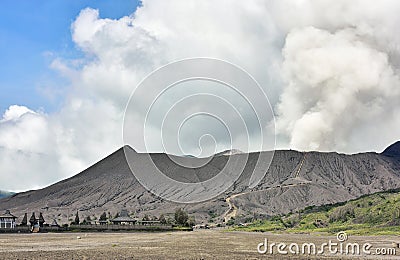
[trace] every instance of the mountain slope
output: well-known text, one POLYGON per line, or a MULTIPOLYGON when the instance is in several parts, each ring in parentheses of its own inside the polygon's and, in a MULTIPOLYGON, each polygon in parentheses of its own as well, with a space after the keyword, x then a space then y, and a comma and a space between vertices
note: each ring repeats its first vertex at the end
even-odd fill
MULTIPOLYGON (((268 189, 270 181, 264 181, 257 189, 262 191, 251 192, 235 198, 237 206, 245 211, 273 215, 277 212, 286 213, 301 208, 300 206, 320 205, 350 200, 358 197, 362 195, 395 188, 399 187, 400 167, 398 160, 375 153, 368 153, 352 155, 346 155, 334 153, 320 153, 313 152, 309 153, 304 153, 305 159, 297 178, 301 177, 303 180, 310 181, 287 186, 281 185, 274 189, 268 189), (253 202, 251 205, 247 202, 253 202)), ((278 157, 273 159, 275 163, 271 167, 268 173, 289 179, 289 176, 282 175, 281 167, 284 163, 292 158, 297 158, 296 152, 292 152, 292 157, 285 159, 290 153, 289 151, 278 152, 278 157), (284 159, 280 164, 277 158, 284 159)))
POLYGON ((400 230, 400 189, 383 192, 379 192, 371 195, 366 195, 354 200, 341 203, 331 204, 315 207, 311 206, 302 210, 297 214, 289 214, 277 217, 273 217, 267 220, 257 221, 244 227, 237 227, 236 230, 249 231, 262 231, 285 230, 295 232, 308 232, 312 231, 337 233, 339 231, 345 231, 352 234, 359 234, 363 235, 368 234, 374 235, 383 234, 397 234, 400 230))
MULTIPOLYGON (((362 195, 400 187, 400 161, 396 154, 389 154, 366 153, 351 155, 311 152, 305 153, 294 151, 276 151, 271 166, 258 186, 252 189, 248 188, 249 180, 259 153, 216 156, 206 166, 195 169, 190 169, 177 165, 166 154, 150 154, 154 162, 168 177, 187 183, 208 180, 217 174, 231 157, 240 158, 248 156, 247 164, 242 175, 226 192, 215 198, 202 203, 192 204, 178 204, 161 199, 146 191, 130 172, 124 153, 122 148, 75 176, 39 190, 20 193, 8 198, 0 199, 0 210, 10 209, 14 215, 21 216, 26 212, 42 211, 49 221, 54 218, 61 223, 67 223, 67 214, 70 220, 78 209, 83 217, 89 216, 98 217, 103 212, 109 212, 113 215, 125 207, 131 212, 140 217, 146 214, 158 216, 162 213, 167 215, 172 214, 177 207, 185 208, 189 213, 194 214, 198 222, 222 220, 233 204, 236 208, 235 217, 239 219, 255 215, 264 216, 290 212, 313 205, 320 205, 350 200, 362 195), (231 196, 229 205, 225 200, 231 196)), ((126 151, 139 163, 144 154, 138 154, 133 149, 125 147, 126 151)), ((184 160, 185 164, 198 164, 201 159, 189 157, 174 158, 184 160)))

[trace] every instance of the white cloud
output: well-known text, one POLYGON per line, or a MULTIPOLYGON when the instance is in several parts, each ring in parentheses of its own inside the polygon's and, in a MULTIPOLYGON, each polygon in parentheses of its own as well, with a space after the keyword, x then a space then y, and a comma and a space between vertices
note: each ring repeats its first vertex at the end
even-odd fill
POLYGON ((28 113, 32 114, 36 114, 36 113, 24 106, 12 105, 6 110, 1 121, 2 122, 13 120, 17 120, 18 119, 23 115, 28 113))
MULTIPOLYGON (((72 38, 78 48, 84 52, 85 58, 78 60, 66 60, 62 57, 55 58, 51 66, 72 83, 59 110, 50 114, 20 106, 11 106, 4 114, 0 124, 0 189, 21 190, 45 185, 78 172, 121 146, 122 116, 128 97, 137 84, 149 73, 160 66, 179 59, 197 56, 220 58, 238 64, 253 75, 266 91, 277 114, 279 148, 336 150, 350 152, 382 149, 391 142, 399 138, 397 129, 400 125, 398 100, 399 96, 400 37, 398 32, 400 1, 286 1, 177 1, 147 0, 135 13, 117 20, 100 17, 98 11, 89 8, 82 10, 71 26, 72 38), (10 174, 21 181, 10 180, 2 181, 10 174)), ((168 99, 159 104, 160 109, 169 108, 168 99)), ((212 108, 213 103, 199 104, 193 106, 212 108)), ((200 135, 198 125, 194 124, 192 132, 200 135)), ((175 97, 186 92, 181 90, 175 97)), ((188 139, 188 144, 197 144, 188 139)), ((186 134, 183 139, 191 138, 186 134)), ((154 147, 159 147, 156 141, 154 147)), ((189 145, 184 148, 190 150, 189 145)))
POLYGON ((0 163, 2 180, 0 189, 15 190, 22 190, 44 186, 77 173, 86 167, 120 147, 122 143, 121 138, 118 134, 121 130, 119 126, 121 115, 116 112, 112 105, 105 103, 98 103, 85 99, 74 98, 57 113, 49 115, 41 112, 35 112, 21 106, 12 106, 4 113, 3 118, 0 122, 0 163))

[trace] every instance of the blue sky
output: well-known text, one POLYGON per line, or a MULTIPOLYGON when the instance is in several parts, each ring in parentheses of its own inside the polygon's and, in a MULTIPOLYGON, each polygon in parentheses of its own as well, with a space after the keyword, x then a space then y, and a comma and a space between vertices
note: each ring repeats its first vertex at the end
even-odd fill
POLYGON ((40 89, 49 87, 63 89, 68 83, 49 67, 52 60, 56 57, 70 58, 77 57, 82 54, 75 47, 71 39, 70 25, 82 9, 88 7, 99 9, 101 17, 118 18, 133 13, 139 4, 137 0, 104 0, 100 1, 88 0, 38 0, 34 1, 26 0, 1 0, 0 5, 0 61, 1 65, 0 74, 0 114, 12 104, 24 105, 34 110, 43 109, 48 112, 55 110, 59 105, 60 99, 48 99, 40 89))

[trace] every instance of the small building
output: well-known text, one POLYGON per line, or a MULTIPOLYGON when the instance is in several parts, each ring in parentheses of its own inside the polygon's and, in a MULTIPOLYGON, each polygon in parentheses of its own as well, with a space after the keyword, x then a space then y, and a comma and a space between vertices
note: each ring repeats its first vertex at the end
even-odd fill
POLYGON ((129 215, 127 210, 126 209, 122 209, 119 215, 119 216, 111 220, 112 223, 118 225, 134 225, 136 223, 136 219, 131 218, 129 215))
POLYGON ((99 224, 101 225, 105 225, 109 223, 108 222, 107 220, 99 220, 99 224))
POLYGON ((141 220, 137 222, 139 223, 138 224, 142 225, 146 225, 150 226, 155 225, 160 225, 161 223, 160 221, 156 220, 141 220))
POLYGON ((0 215, 0 229, 11 228, 15 228, 16 224, 16 222, 15 222, 17 217, 11 214, 9 210, 6 210, 5 213, 0 215))

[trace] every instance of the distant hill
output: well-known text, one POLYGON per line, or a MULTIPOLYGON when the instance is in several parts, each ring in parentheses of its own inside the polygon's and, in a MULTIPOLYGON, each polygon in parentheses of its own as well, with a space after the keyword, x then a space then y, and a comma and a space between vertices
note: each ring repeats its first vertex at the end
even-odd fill
POLYGON ((245 227, 240 227, 235 229, 250 231, 264 231, 285 230, 289 232, 311 232, 309 231, 335 233, 341 231, 345 231, 352 234, 369 234, 373 235, 384 234, 394 234, 398 235, 400 231, 400 189, 382 192, 369 195, 365 195, 357 199, 345 202, 320 206, 310 206, 302 210, 282 216, 275 216, 263 221, 257 221, 245 227))
MULTIPOLYGON (((392 189, 400 188, 400 157, 396 154, 397 144, 394 149, 380 154, 371 152, 351 155, 334 153, 304 152, 285 150, 276 151, 272 162, 264 177, 256 187, 250 189, 248 185, 252 171, 261 153, 224 155, 216 156, 205 166, 193 169, 178 165, 165 154, 150 154, 157 167, 169 177, 182 182, 197 182, 207 180, 218 174, 230 158, 248 158, 247 163, 242 175, 227 191, 211 200, 195 204, 177 204, 158 197, 149 192, 138 182, 130 171, 124 153, 124 148, 128 155, 140 165, 142 158, 148 155, 137 153, 129 147, 122 148, 78 174, 43 189, 18 193, 11 197, 0 199, 0 211, 10 209, 13 214, 21 218, 25 212, 42 212, 47 219, 55 219, 60 223, 68 223, 78 209, 81 218, 89 216, 93 219, 98 219, 100 214, 107 211, 107 215, 114 215, 124 207, 135 216, 142 217, 146 214, 158 217, 161 213, 171 218, 176 208, 181 207, 196 217, 196 222, 220 222, 224 219, 235 218, 235 221, 242 221, 254 216, 261 218, 298 211, 308 206, 315 206, 347 201, 364 195, 392 189)), ((178 157, 188 165, 198 165, 200 158, 178 157)), ((179 194, 186 194, 183 190, 179 194)))
POLYGON ((13 195, 16 193, 12 192, 4 191, 0 190, 0 199, 3 198, 5 198, 13 195))

